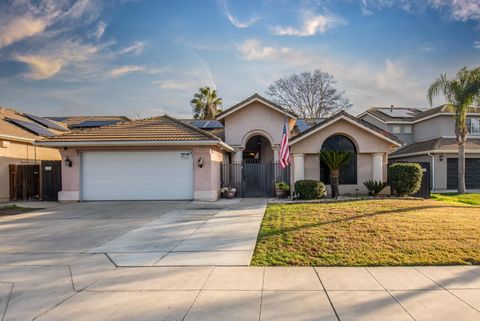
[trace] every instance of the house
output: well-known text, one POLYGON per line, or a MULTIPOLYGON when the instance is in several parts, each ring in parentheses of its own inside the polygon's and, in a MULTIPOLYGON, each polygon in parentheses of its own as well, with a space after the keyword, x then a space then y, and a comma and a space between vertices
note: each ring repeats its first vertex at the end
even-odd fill
POLYGON ((45 117, 48 119, 65 124, 70 130, 74 130, 91 128, 112 125, 120 122, 129 121, 129 118, 122 116, 64 116, 60 117, 45 117))
POLYGON ((62 168, 62 190, 59 194, 59 199, 65 201, 94 200, 170 200, 177 199, 214 200, 218 198, 221 185, 240 184, 247 189, 260 190, 259 185, 267 185, 269 193, 273 188, 273 182, 282 176, 291 182, 302 179, 328 179, 327 171, 320 162, 318 154, 323 147, 351 151, 355 155, 343 172, 340 189, 344 193, 367 193, 363 182, 370 179, 385 180, 389 153, 402 145, 402 141, 385 130, 344 112, 339 113, 327 119, 305 122, 276 104, 255 93, 250 97, 220 113, 215 121, 178 120, 169 116, 163 116, 118 123, 113 125, 71 132, 37 141, 38 146, 59 148, 64 164, 62 168), (290 141, 292 164, 283 171, 273 167, 278 159, 278 152, 285 122, 293 136, 290 141), (230 172, 235 167, 238 173, 230 172))
POLYGON ((40 117, 31 114, 21 113, 9 108, 0 107, 0 182, 0 201, 4 201, 9 200, 10 195, 9 180, 9 165, 14 164, 36 164, 42 160, 60 160, 61 156, 58 149, 38 146, 32 144, 37 140, 46 137, 50 137, 68 131, 66 127, 59 123, 40 117))
MULTIPOLYGON (((370 123, 396 136, 407 144, 406 145, 389 154, 389 160, 396 161, 419 162, 430 171, 431 185, 433 190, 439 192, 457 189, 458 161, 458 147, 455 136, 455 117, 454 110, 446 104, 435 108, 422 110, 415 108, 383 107, 372 107, 357 117, 370 123)), ((480 108, 473 108, 468 111, 467 116, 468 137, 466 147, 466 188, 471 191, 480 189, 480 108)))

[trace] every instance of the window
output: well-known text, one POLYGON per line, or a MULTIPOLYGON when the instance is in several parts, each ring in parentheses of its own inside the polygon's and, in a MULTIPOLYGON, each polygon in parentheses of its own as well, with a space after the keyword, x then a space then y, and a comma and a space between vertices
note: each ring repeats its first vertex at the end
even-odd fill
POLYGON ((402 130, 402 126, 400 125, 393 125, 392 130, 393 134, 401 134, 402 130))
MULTIPOLYGON (((357 159, 356 148, 353 142, 348 138, 344 136, 340 135, 333 135, 326 139, 322 145, 321 150, 326 150, 347 151, 351 152, 353 156, 347 164, 341 168, 340 172, 339 183, 342 184, 357 184, 357 159)), ((330 184, 330 172, 327 166, 320 161, 320 180, 326 184, 330 184)))
POLYGON ((412 134, 412 125, 405 125, 401 126, 403 127, 403 133, 406 134, 412 134))
POLYGON ((475 135, 480 135, 480 118, 467 118, 467 123, 468 133, 475 135))

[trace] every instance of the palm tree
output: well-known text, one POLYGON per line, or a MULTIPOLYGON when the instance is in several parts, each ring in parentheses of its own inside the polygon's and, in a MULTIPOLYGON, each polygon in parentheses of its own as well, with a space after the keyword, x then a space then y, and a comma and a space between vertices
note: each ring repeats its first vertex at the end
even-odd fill
POLYGON ((199 88, 199 92, 194 94, 194 98, 190 102, 193 108, 194 119, 214 119, 217 114, 221 111, 220 107, 223 102, 222 98, 218 98, 216 90, 207 86, 202 88, 199 88))
POLYGON ((337 198, 339 195, 339 181, 340 169, 347 164, 353 155, 351 152, 330 150, 322 150, 319 155, 322 162, 329 168, 330 172, 330 180, 332 191, 332 198, 337 198))
POLYGON ((450 77, 445 73, 440 75, 431 85, 428 90, 427 96, 432 107, 433 98, 441 94, 444 95, 450 108, 454 109, 455 113, 455 133, 459 151, 458 162, 458 194, 463 194, 466 192, 465 179, 465 146, 467 139, 468 130, 466 124, 467 116, 467 112, 474 104, 478 104, 480 100, 480 68, 468 69, 465 67, 458 71, 455 77, 450 77))

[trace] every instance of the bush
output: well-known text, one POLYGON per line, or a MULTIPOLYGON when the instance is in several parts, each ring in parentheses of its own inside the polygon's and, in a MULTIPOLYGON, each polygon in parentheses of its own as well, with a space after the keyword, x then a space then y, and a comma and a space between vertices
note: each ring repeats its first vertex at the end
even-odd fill
POLYGON ((416 193, 420 189, 423 173, 422 167, 417 163, 395 163, 388 168, 388 175, 390 184, 397 194, 401 196, 407 196, 416 193))
POLYGON ((286 183, 282 181, 275 183, 275 189, 279 190, 288 191, 290 189, 290 185, 289 185, 286 183))
POLYGON ((366 188, 368 189, 369 193, 369 195, 376 196, 387 186, 387 183, 380 181, 370 180, 363 183, 366 188))
POLYGON ((316 180, 300 180, 296 181, 294 186, 296 194, 297 194, 299 199, 309 200, 310 199, 318 199, 326 196, 326 189, 325 184, 321 182, 316 180))

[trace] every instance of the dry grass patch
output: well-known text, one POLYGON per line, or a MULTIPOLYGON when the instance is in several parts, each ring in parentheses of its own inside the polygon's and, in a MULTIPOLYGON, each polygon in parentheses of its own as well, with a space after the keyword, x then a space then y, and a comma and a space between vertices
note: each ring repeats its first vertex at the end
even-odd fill
POLYGON ((339 203, 313 204, 281 204, 269 205, 263 221, 251 265, 267 266, 272 265, 327 266, 405 265, 431 265, 480 264, 480 206, 472 206, 452 204, 430 200, 370 200, 339 203))

